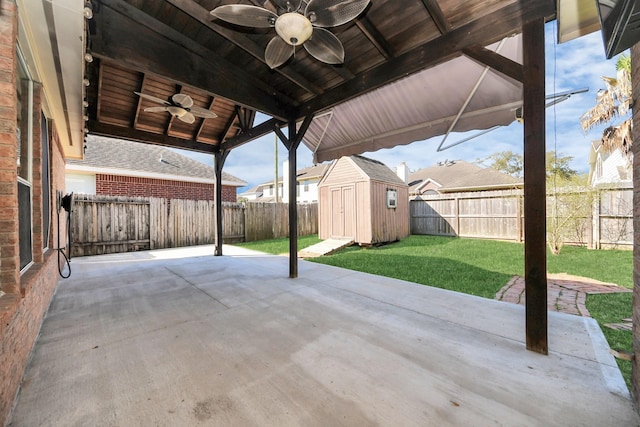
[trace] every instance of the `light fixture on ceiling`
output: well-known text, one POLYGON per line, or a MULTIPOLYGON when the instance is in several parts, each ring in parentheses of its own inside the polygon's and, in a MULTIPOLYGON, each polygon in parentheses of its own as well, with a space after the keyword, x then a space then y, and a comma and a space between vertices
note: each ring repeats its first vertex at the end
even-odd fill
POLYGON ((83 102, 83 107, 86 108, 89 106, 89 102, 85 99, 83 102))
POLYGON ((88 63, 94 62, 93 61, 93 57, 91 53, 87 52, 86 52, 84 56, 84 60, 88 63))
POLYGON ((86 19, 92 19, 93 17, 93 7, 91 2, 89 1, 85 1, 84 4, 83 14, 86 19))
POLYGON ((290 12, 279 16, 275 23, 275 29, 278 35, 287 43, 293 46, 296 46, 302 44, 310 38, 313 30, 313 27, 310 20, 300 13, 290 12))
POLYGON ((84 78, 83 81, 83 85, 87 87, 90 86, 90 81, 86 78, 84 78))
POLYGON ((217 18, 226 22, 244 27, 265 28, 275 27, 277 34, 267 45, 265 51, 265 63, 272 69, 280 66, 287 62, 294 54, 295 46, 303 45, 309 54, 318 60, 328 64, 340 64, 344 62, 345 51, 341 41, 325 27, 337 27, 352 21, 368 7, 370 0, 348 0, 344 1, 330 0, 271 0, 272 4, 276 6, 275 12, 269 9, 252 5, 236 4, 228 4, 217 7, 209 13, 217 18))

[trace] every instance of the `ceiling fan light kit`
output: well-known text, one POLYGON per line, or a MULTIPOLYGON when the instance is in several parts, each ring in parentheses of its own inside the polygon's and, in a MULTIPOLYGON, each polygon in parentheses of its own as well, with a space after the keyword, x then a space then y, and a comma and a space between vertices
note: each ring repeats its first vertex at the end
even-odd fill
POLYGON ((296 46, 304 43, 311 37, 313 29, 311 21, 301 14, 294 12, 288 12, 278 17, 275 23, 275 29, 278 35, 287 43, 293 46, 296 46))
POLYGON ((338 38, 323 27, 333 27, 341 25, 353 20, 365 10, 369 4, 371 0, 271 0, 271 2, 281 14, 274 13, 270 10, 256 6, 236 4, 219 6, 210 12, 215 17, 232 24, 257 28, 264 28, 275 27, 277 35, 267 45, 265 52, 265 63, 272 69, 282 65, 294 55, 295 47, 302 44, 309 54, 321 62, 332 64, 340 64, 344 62, 344 47, 338 38))

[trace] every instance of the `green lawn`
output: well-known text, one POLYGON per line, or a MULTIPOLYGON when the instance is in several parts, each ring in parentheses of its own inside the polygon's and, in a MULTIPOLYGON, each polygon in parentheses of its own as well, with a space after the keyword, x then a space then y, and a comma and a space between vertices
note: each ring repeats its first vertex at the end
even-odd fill
MULTIPOLYGON (((400 279, 488 298, 492 298, 508 281, 513 275, 524 275, 524 246, 520 243, 487 240, 429 236, 411 236, 396 243, 370 248, 350 247, 332 255, 310 259, 311 261, 400 279)), ((549 273, 565 273, 614 283, 629 288, 633 286, 632 252, 619 250, 589 250, 585 248, 564 246, 559 255, 546 254, 549 273)), ((631 332, 618 331, 603 327, 604 323, 618 322, 624 318, 631 317, 631 293, 625 294, 591 295, 587 300, 587 307, 591 314, 599 323, 611 347, 632 350, 631 332)), ((280 239, 272 241, 245 243, 243 247, 277 254, 288 252, 288 239, 280 239)), ((629 386, 630 382, 631 363, 619 360, 618 364, 629 386)), ((315 235, 300 238, 298 247, 303 248, 319 241, 315 235)))
MULTIPOLYGON (((235 243, 234 245, 249 249, 277 255, 289 253, 289 238, 280 238, 278 239, 267 240, 252 242, 235 243)), ((298 251, 321 241, 316 235, 312 235, 308 236, 298 236, 298 251)))

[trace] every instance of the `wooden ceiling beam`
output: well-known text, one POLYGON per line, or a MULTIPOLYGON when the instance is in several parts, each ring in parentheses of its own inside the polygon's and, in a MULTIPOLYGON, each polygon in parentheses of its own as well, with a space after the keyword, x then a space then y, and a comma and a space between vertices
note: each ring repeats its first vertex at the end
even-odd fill
POLYGON ((392 47, 391 47, 377 29, 366 16, 364 16, 354 21, 358 27, 367 38, 386 59, 390 59, 394 56, 392 47))
POLYGON ((520 64, 493 51, 484 47, 476 46, 463 49, 464 54, 482 65, 488 66, 497 71, 509 77, 522 83, 523 81, 523 66, 520 64))
POLYGON ((232 138, 228 139, 221 144, 221 149, 229 150, 236 148, 262 136, 266 135, 274 131, 276 127, 284 126, 285 122, 274 118, 262 123, 232 138))
MULTIPOLYGON (((142 97, 138 97, 136 109, 134 118, 132 122, 132 126, 133 128, 137 128, 140 114, 143 110, 142 109, 142 97)), ((142 83, 139 89, 140 93, 145 93, 146 75, 147 74, 143 74, 142 83)), ((99 116, 97 120, 100 120, 99 116)))
POLYGON ((449 32, 452 28, 451 26, 445 17, 437 1, 438 0, 421 0, 427 10, 439 31, 443 35, 449 32))
POLYGON ((493 13, 491 17, 492 25, 487 25, 487 17, 483 16, 467 24, 452 30, 440 37, 360 74, 353 79, 337 86, 317 97, 303 104, 298 110, 296 118, 300 119, 310 114, 326 110, 333 106, 432 66, 436 65, 461 54, 464 49, 475 46, 486 46, 512 34, 521 32, 523 24, 536 19, 552 16, 555 12, 555 4, 553 0, 545 0, 532 2, 515 2, 493 13))
POLYGON ((287 120, 294 116, 296 102, 266 83, 259 80, 241 68, 233 65, 215 53, 197 44, 179 32, 152 18, 143 12, 121 0, 102 0, 99 12, 94 13, 96 32, 91 35, 92 53, 99 58, 106 58, 125 66, 144 72, 159 75, 177 82, 199 88, 214 95, 233 100, 237 103, 266 113, 274 117, 287 120))
MULTIPOLYGON (((203 130, 205 125, 206 119, 203 118, 194 137, 194 140, 198 140, 203 130)), ((213 108, 215 101, 216 97, 211 97, 211 101, 209 103, 208 110, 210 110, 213 108)))
MULTIPOLYGON (((212 22, 213 18, 209 11, 197 3, 192 0, 166 0, 171 4, 192 18, 199 22, 226 39, 252 56, 266 65, 265 59, 265 48, 257 44, 242 34, 233 30, 216 24, 212 22)), ((291 68, 284 67, 277 68, 273 71, 280 74, 306 91, 315 95, 322 94, 324 90, 291 68)))
POLYGON ((126 127, 109 124, 93 120, 89 120, 87 124, 90 134, 102 136, 111 137, 163 146, 183 149, 206 153, 213 153, 216 146, 211 144, 206 144, 161 134, 143 131, 126 127))

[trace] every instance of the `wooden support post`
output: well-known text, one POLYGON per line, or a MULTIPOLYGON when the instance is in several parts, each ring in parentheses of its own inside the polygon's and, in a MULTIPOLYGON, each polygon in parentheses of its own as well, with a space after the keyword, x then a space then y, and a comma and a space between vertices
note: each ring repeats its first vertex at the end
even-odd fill
POLYGON ((288 189, 289 195, 288 199, 289 207, 289 240, 290 246, 289 261, 289 278, 296 278, 298 275, 298 263, 297 254, 298 250, 297 239, 297 170, 297 149, 313 118, 313 114, 306 117, 296 132, 296 123, 293 121, 289 122, 288 129, 288 137, 285 136, 280 129, 276 127, 274 131, 284 144, 288 151, 288 163, 289 185, 288 189))
POLYGON ((218 150, 214 152, 214 159, 215 181, 214 188, 215 194, 214 198, 215 204, 215 256, 222 256, 223 235, 222 212, 222 170, 226 159, 230 151, 222 149, 224 150, 218 150))
POLYGON ((548 355, 546 250, 546 193, 545 170, 545 72, 544 21, 541 17, 523 26, 523 36, 524 56, 523 60, 524 76, 523 88, 524 142, 524 207, 526 326, 526 349, 548 355))
POLYGON ((301 140, 296 137, 296 127, 295 122, 289 122, 289 137, 290 145, 288 148, 288 168, 289 180, 288 185, 289 233, 290 252, 289 257, 289 277, 294 278, 298 277, 298 264, 297 255, 298 251, 297 238, 297 173, 297 149, 301 140))

